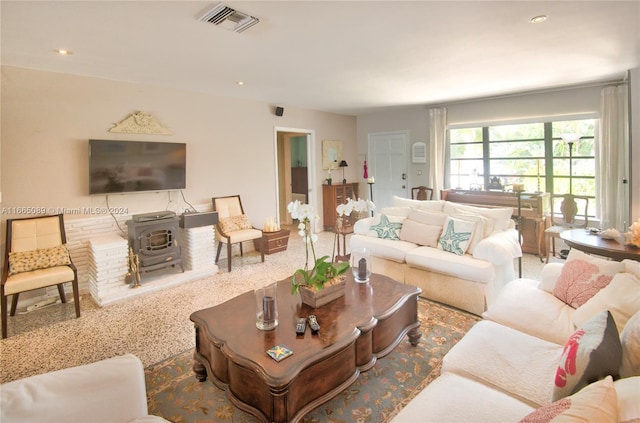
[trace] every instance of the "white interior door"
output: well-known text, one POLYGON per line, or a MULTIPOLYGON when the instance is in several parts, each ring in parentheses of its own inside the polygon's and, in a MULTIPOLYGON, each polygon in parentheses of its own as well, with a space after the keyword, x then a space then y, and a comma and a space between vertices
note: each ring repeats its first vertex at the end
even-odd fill
POLYGON ((374 177, 375 182, 373 185, 373 201, 378 210, 392 205, 392 197, 395 195, 399 197, 407 198, 408 191, 407 156, 407 152, 408 136, 407 132, 394 132, 388 133, 368 134, 369 177, 374 177))

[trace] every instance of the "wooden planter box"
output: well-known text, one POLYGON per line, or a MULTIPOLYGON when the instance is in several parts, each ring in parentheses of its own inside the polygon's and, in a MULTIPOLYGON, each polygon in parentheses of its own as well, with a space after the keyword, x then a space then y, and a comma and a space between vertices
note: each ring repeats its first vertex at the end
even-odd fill
POLYGON ((301 286, 299 290, 302 302, 313 308, 320 307, 328 303, 345 295, 345 291, 346 281, 344 277, 339 277, 340 281, 332 285, 326 286, 318 292, 306 286, 301 286))
MULTIPOLYGON (((273 232, 263 232, 263 238, 265 249, 264 254, 271 254, 286 250, 288 245, 290 230, 284 229, 279 230, 281 231, 273 232)), ((260 252, 260 239, 254 239, 254 246, 256 251, 260 252)))

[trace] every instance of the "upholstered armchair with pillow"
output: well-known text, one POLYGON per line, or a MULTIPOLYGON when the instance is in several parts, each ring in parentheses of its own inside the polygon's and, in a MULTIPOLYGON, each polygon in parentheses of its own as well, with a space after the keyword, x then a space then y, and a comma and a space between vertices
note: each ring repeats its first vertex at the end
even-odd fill
POLYGON ((10 315, 15 316, 19 293, 57 285, 61 301, 65 304, 66 300, 63 284, 70 282, 72 286, 75 305, 76 317, 80 317, 80 308, 77 271, 71 260, 65 245, 66 238, 62 214, 53 216, 41 216, 22 219, 7 219, 5 261, 2 274, 1 287, 2 337, 7 338, 7 296, 12 295, 10 315))
POLYGON ((239 244, 241 257, 243 254, 243 242, 258 239, 260 240, 260 250, 262 263, 264 260, 264 255, 263 234, 262 230, 253 227, 245 213, 239 195, 234 195, 225 197, 216 197, 212 198, 213 206, 213 210, 218 212, 218 222, 216 225, 216 239, 218 243, 216 258, 215 262, 218 263, 223 243, 227 245, 227 257, 228 271, 231 272, 232 264, 232 244, 239 244))

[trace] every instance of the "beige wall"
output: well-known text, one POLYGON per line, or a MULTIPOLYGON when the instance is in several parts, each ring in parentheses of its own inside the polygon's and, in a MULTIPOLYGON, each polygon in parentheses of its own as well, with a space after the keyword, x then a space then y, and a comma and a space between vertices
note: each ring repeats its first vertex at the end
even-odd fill
MULTIPOLYGON (((284 117, 276 117, 271 104, 210 96, 181 90, 8 67, 2 67, 1 168, 0 176, 3 208, 13 207, 76 208, 106 206, 105 195, 88 196, 88 139, 146 140, 187 143, 187 189, 183 190, 187 201, 195 205, 209 204, 212 196, 241 193, 244 206, 254 224, 261 227, 266 217, 276 216, 275 127, 303 128, 315 132, 315 160, 322 160, 321 143, 323 139, 343 140, 343 152, 347 161, 356 161, 356 124, 355 117, 285 107, 284 117), (109 133, 110 128, 133 111, 148 111, 175 134, 168 136, 109 133)), ((109 206, 128 208, 130 213, 170 209, 178 211, 187 207, 177 191, 156 193, 109 195, 109 206)), ((325 177, 318 163, 316 195, 321 206, 321 182, 325 177)), ((355 178, 356 168, 347 168, 347 179, 355 178)))

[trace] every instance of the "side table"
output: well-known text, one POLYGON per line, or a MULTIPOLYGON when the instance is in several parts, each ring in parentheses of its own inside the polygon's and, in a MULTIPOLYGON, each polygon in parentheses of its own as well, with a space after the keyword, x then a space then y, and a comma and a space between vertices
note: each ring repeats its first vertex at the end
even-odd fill
MULTIPOLYGON (((290 230, 286 229, 282 229, 274 232, 263 232, 264 245, 265 249, 264 253, 268 255, 286 250, 288 245, 290 230)), ((260 252, 260 239, 254 239, 254 246, 256 251, 260 252)))

